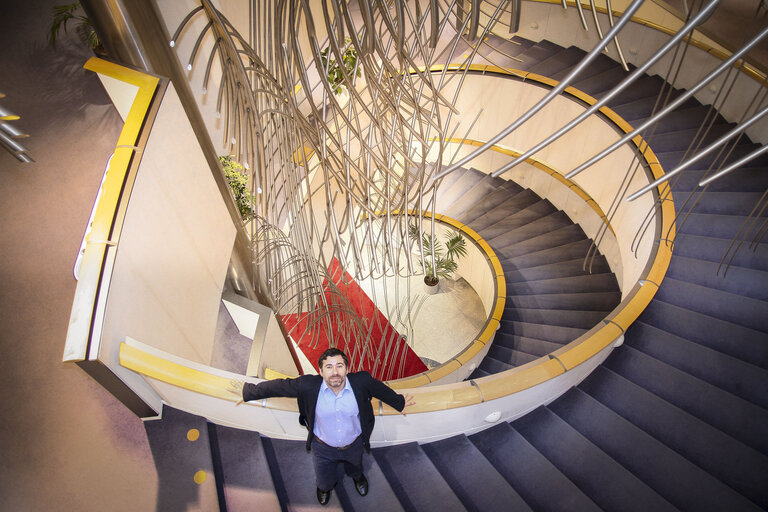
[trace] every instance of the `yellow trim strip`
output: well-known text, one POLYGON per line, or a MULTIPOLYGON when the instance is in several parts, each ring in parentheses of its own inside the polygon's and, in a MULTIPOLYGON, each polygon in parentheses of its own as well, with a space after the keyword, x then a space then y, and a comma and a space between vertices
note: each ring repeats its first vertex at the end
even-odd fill
POLYGON ((81 361, 87 358, 87 350, 93 310, 98 290, 103 265, 107 249, 107 243, 89 243, 93 241, 105 241, 109 239, 128 170, 134 151, 130 148, 136 145, 143 125, 159 82, 158 78, 114 64, 107 61, 92 57, 85 63, 84 68, 139 87, 120 134, 103 183, 90 232, 86 240, 87 245, 82 259, 65 348, 63 361, 81 361))

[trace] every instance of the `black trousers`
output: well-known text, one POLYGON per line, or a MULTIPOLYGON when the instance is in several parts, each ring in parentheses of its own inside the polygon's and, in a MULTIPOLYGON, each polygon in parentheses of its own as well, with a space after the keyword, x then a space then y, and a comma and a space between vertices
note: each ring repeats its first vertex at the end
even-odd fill
POLYGON ((362 436, 359 436, 350 446, 343 450, 329 446, 315 439, 312 440, 311 448, 316 477, 317 486, 320 490, 327 491, 333 489, 337 482, 337 467, 339 463, 343 463, 345 468, 345 473, 353 479, 359 479, 363 474, 362 455, 363 457, 363 445, 362 436))

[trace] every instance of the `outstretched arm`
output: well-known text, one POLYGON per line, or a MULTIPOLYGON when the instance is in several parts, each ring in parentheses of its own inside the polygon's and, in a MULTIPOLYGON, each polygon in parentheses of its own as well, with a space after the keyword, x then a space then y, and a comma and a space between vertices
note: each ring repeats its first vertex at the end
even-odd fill
POLYGON ((276 379, 255 384, 234 379, 231 379, 226 390, 240 398, 237 402, 237 405, 246 401, 275 397, 286 397, 293 398, 297 397, 299 388, 297 379, 276 379))

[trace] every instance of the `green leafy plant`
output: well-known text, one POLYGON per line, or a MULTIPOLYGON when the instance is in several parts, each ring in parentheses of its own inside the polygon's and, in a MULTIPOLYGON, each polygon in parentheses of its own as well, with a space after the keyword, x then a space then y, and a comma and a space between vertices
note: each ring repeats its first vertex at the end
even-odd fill
POLYGON ((239 163, 230 156, 220 156, 219 158, 228 183, 233 192, 238 209, 242 218, 246 221, 252 214, 252 205, 255 201, 255 197, 250 193, 248 185, 248 175, 246 169, 239 163))
MULTIPOLYGON (((422 234, 423 255, 424 259, 419 262, 424 265, 426 272, 424 280, 427 285, 432 286, 436 285, 439 281, 440 277, 448 278, 459 268, 455 258, 467 255, 466 245, 466 241, 460 233, 453 234, 449 232, 445 234, 445 240, 442 246, 434 235, 422 234), (434 257, 434 267, 433 264, 433 255, 434 257)), ((418 228, 414 225, 409 225, 409 234, 415 241, 418 237, 418 228)))
POLYGON ((79 1, 69 4, 57 5, 52 8, 52 13, 53 19, 49 28, 48 39, 49 44, 54 48, 59 33, 62 29, 67 33, 67 26, 70 21, 75 21, 75 30, 81 41, 95 52, 101 54, 105 53, 104 49, 89 19, 85 14, 79 1))
MULTIPOLYGON (((334 56, 330 51, 330 47, 327 47, 321 51, 321 62, 323 67, 326 71, 328 80, 335 94, 340 94, 345 87, 341 65, 337 61, 334 56)), ((361 70, 358 68, 355 73, 358 56, 354 46, 351 45, 351 39, 346 37, 342 55, 342 64, 347 75, 361 76, 361 70)))

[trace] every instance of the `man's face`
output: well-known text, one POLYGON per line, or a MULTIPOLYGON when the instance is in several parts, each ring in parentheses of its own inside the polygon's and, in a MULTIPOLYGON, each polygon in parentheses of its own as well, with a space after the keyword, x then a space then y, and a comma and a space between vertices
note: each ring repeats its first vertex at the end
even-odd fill
POLYGON ((320 368, 320 374, 323 378, 327 386, 333 390, 337 394, 344 388, 345 382, 345 377, 347 372, 347 368, 342 357, 338 355, 330 357, 324 359, 320 368))

